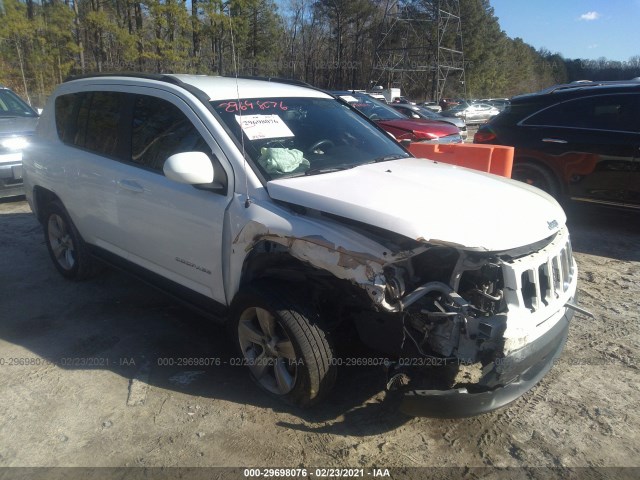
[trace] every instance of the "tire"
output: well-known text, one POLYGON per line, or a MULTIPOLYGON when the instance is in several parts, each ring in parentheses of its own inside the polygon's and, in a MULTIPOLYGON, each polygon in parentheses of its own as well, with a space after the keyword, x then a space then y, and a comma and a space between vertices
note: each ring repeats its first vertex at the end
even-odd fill
POLYGON ((60 202, 56 200, 47 204, 45 211, 44 226, 45 243, 55 267, 65 278, 73 280, 83 280, 95 275, 99 269, 94 258, 90 254, 85 243, 71 220, 66 210, 60 202))
POLYGON ((546 167, 538 163, 530 161, 516 161, 513 166, 512 177, 514 179, 538 188, 544 191, 556 199, 560 199, 561 191, 560 185, 552 172, 546 167))
POLYGON ((315 404, 324 398, 333 387, 336 375, 333 350, 327 334, 320 325, 318 316, 307 302, 288 284, 259 282, 243 287, 232 303, 230 329, 242 363, 248 366, 255 382, 269 394, 291 405, 305 407, 315 404))

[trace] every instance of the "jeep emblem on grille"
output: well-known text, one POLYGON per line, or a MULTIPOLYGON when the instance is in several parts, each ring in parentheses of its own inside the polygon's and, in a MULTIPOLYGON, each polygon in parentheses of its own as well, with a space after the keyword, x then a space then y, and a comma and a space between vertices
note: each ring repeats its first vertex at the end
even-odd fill
POLYGON ((558 227, 558 223, 556 220, 552 220, 547 222, 549 230, 552 230, 558 227))

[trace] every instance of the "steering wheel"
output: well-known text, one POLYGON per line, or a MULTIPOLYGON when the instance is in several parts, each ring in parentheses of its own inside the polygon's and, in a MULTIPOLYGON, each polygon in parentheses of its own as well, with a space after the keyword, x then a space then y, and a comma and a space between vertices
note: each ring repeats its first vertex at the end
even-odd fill
POLYGON ((314 143, 309 147, 308 147, 307 151, 312 153, 316 151, 315 150, 319 149, 320 146, 325 145, 329 148, 331 148, 335 147, 335 143, 331 140, 327 139, 322 139, 314 143))

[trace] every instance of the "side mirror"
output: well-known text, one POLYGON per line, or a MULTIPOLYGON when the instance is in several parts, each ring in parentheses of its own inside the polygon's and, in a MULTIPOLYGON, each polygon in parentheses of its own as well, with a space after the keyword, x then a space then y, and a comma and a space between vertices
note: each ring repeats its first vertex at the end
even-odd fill
POLYGON ((214 170, 210 159, 204 152, 185 152, 172 155, 166 160, 163 167, 163 171, 166 177, 179 183, 195 185, 210 184, 214 182, 214 170))

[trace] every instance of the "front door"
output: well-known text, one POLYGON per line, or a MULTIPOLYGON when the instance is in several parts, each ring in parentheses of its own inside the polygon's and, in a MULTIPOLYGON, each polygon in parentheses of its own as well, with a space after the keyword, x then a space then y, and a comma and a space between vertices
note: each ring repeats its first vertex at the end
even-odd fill
POLYGON ((115 183, 117 193, 118 217, 126 234, 120 243, 121 248, 127 251, 131 262, 225 305, 222 268, 222 244, 224 215, 231 198, 230 169, 223 166, 224 157, 216 142, 200 120, 184 101, 174 95, 164 92, 163 97, 139 94, 133 95, 130 161, 122 165, 115 183), (213 162, 216 180, 226 186, 226 190, 214 191, 199 189, 191 185, 177 183, 165 177, 162 170, 164 161, 174 153, 200 151, 208 154, 213 162))

